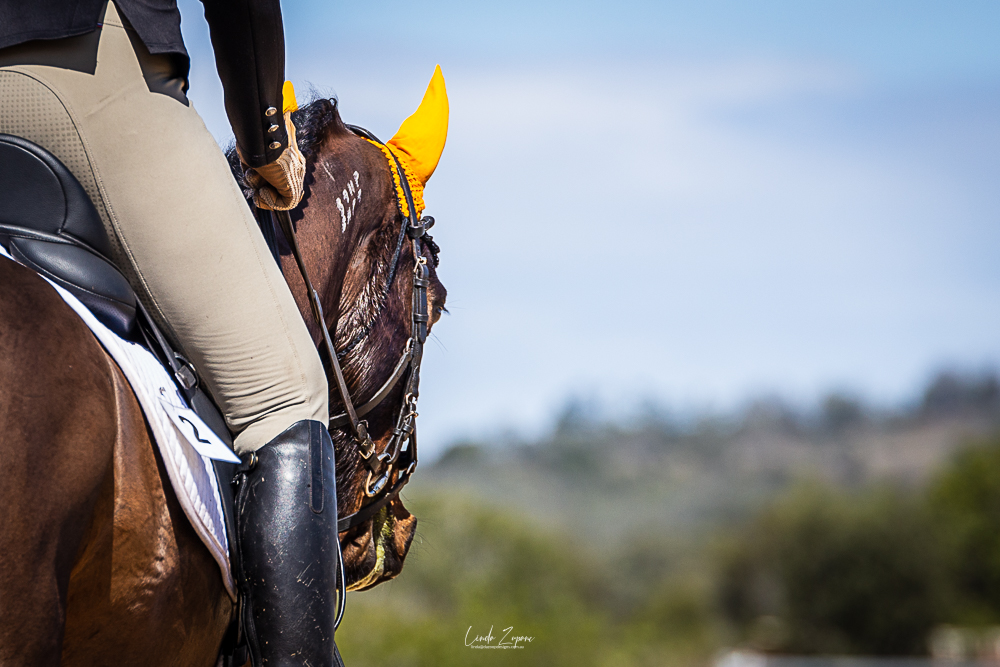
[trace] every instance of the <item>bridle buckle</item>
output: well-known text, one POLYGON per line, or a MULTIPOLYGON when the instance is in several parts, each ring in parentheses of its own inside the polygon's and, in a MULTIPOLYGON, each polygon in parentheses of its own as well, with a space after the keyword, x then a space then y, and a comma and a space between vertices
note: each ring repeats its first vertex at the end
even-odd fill
POLYGON ((414 239, 422 238, 430 228, 434 225, 435 221, 432 216, 423 216, 417 225, 410 224, 407 230, 407 234, 410 239, 414 239))
POLYGON ((375 454, 376 447, 367 430, 367 420, 359 420, 357 432, 355 439, 359 452, 363 459, 368 460, 375 454))
POLYGON ((369 471, 365 484, 364 493, 369 498, 375 497, 385 487, 392 475, 393 466, 390 462, 385 469, 384 473, 380 475, 375 484, 375 488, 372 488, 372 481, 373 473, 369 471))

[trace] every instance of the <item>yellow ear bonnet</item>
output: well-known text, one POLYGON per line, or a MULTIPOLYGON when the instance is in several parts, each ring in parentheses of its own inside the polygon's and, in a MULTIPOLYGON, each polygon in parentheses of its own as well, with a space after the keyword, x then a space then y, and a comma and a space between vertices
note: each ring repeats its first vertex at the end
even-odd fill
POLYGON ((282 91, 283 101, 283 106, 282 113, 294 112, 298 110, 298 106, 293 85, 291 81, 286 80, 283 85, 282 91))
POLYGON ((387 143, 394 149, 403 154, 407 169, 420 183, 425 184, 434 172, 444 149, 448 128, 449 106, 444 78, 438 64, 418 109, 403 122, 396 134, 387 143))

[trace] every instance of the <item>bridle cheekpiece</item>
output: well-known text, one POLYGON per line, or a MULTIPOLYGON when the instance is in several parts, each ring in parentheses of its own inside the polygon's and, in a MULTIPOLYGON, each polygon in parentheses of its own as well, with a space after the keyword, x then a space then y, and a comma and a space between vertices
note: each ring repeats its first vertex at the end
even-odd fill
MULTIPOLYGON (((353 125, 346 125, 352 132, 374 144, 391 159, 390 166, 402 220, 397 247, 389 277, 388 291, 395 276, 402 244, 407 237, 411 242, 415 260, 412 293, 411 331, 400 357, 390 377, 366 403, 357 409, 345 381, 339 358, 348 352, 337 353, 327 326, 318 294, 312 286, 298 247, 288 211, 274 212, 278 226, 282 229, 305 282, 313 312, 322 333, 321 347, 326 351, 344 411, 330 418, 329 429, 349 426, 356 446, 367 473, 363 491, 368 502, 357 511, 338 520, 338 532, 343 532, 367 521, 397 496, 417 467, 416 409, 419 392, 419 373, 429 325, 428 302, 429 270, 426 257, 419 251, 422 239, 436 249, 425 233, 435 224, 433 217, 418 218, 418 210, 407 173, 394 152, 367 130, 353 125), (405 376, 405 382, 402 402, 389 440, 382 453, 378 454, 363 417, 379 405, 405 376)), ((350 345, 351 350, 361 340, 357 340, 350 345)))

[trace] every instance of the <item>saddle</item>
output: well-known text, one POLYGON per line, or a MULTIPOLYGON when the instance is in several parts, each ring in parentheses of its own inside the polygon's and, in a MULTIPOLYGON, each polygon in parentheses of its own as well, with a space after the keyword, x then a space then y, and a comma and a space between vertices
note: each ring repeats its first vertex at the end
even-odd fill
POLYGON ((135 336, 137 298, 128 281, 107 258, 111 252, 111 246, 100 216, 80 183, 55 156, 33 143, 15 136, 0 134, 0 181, 3 185, 3 195, 0 199, 0 242, 16 259, 68 290, 90 309, 98 320, 121 337, 131 339, 135 336))
MULTIPOLYGON (((101 218, 79 181, 54 155, 29 140, 0 133, 0 245, 15 259, 69 292, 87 307, 99 322, 122 338, 145 346, 171 373, 181 393, 198 416, 232 449, 232 437, 218 408, 201 387, 194 366, 171 347, 143 306, 128 281, 110 259, 111 245, 101 218)), ((218 484, 229 545, 236 545, 232 485, 235 469, 232 463, 213 461, 218 484)), ((243 664, 233 661, 235 625, 223 646, 224 664, 243 664)), ((236 550, 230 547, 230 561, 234 560, 236 550)), ((237 564, 232 562, 232 572, 238 572, 237 564)))

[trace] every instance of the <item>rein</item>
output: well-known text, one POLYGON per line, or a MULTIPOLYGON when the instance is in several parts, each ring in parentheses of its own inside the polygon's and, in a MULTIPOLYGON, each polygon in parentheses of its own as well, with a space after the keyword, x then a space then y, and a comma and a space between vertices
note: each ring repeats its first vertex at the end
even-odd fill
MULTIPOLYGON (((404 171, 396 157, 392 155, 408 207, 409 216, 402 216, 399 238, 387 284, 389 290, 396 274, 402 243, 407 237, 411 241, 415 263, 413 277, 410 336, 391 375, 370 400, 357 409, 345 380, 339 359, 356 346, 370 330, 370 326, 343 353, 337 354, 318 295, 311 282, 299 249, 288 211, 271 211, 286 238, 306 286, 314 317, 322 332, 321 346, 330 362, 338 392, 345 411, 330 418, 329 428, 349 426, 363 463, 368 471, 364 492, 369 501, 356 512, 338 520, 338 532, 344 532, 368 520, 397 496, 417 466, 416 407, 419 391, 419 373, 429 322, 427 288, 429 284, 429 272, 426 259, 420 251, 420 243, 435 221, 429 215, 418 221, 411 191, 404 171), (405 376, 406 380, 403 398, 391 436, 383 452, 376 455, 376 447, 367 430, 367 422, 362 418, 380 404, 405 376), (395 473, 395 483, 390 483, 395 473)), ((353 133, 382 145, 372 133, 358 126, 346 125, 353 133)))

